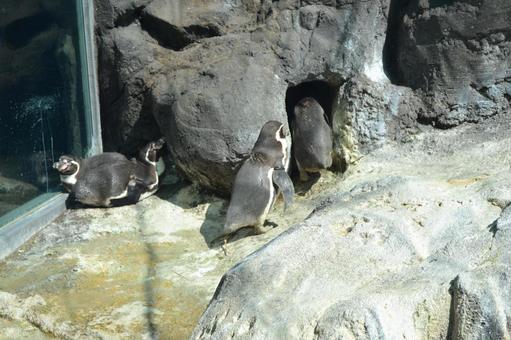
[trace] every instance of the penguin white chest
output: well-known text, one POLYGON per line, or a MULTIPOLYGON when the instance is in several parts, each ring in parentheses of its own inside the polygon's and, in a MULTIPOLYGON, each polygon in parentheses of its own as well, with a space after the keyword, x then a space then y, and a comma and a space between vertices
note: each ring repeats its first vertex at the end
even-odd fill
POLYGON ((76 173, 72 175, 60 175, 60 178, 61 182, 70 185, 75 185, 77 181, 77 175, 76 173))
POLYGON ((273 173, 274 169, 270 168, 267 175, 268 177, 269 196, 267 205, 266 206, 263 213, 263 218, 267 215, 273 203, 275 194, 275 190, 273 184, 273 173))
POLYGON ((283 162, 282 162, 286 170, 288 170, 290 162, 290 158, 288 156, 288 143, 286 137, 282 138, 280 135, 281 128, 276 132, 275 137, 278 142, 280 142, 282 149, 283 158, 283 162))

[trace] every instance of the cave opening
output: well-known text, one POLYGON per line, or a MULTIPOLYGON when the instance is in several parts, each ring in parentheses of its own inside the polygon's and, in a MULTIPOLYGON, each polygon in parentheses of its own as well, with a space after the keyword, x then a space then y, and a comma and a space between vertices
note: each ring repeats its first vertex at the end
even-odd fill
POLYGON ((289 87, 286 94, 286 109, 288 117, 288 122, 290 125, 294 117, 294 106, 302 99, 306 97, 312 97, 320 104, 325 112, 328 122, 331 126, 333 107, 338 90, 338 86, 333 86, 325 81, 315 80, 298 84, 298 85, 289 87))
MULTIPOLYGON (((313 80, 300 83, 294 86, 290 86, 287 91, 285 101, 289 127, 291 127, 294 116, 294 106, 302 99, 308 97, 312 97, 320 104, 324 111, 328 123, 332 129, 334 107, 340 86, 333 85, 325 81, 317 80, 313 80)), ((290 170, 291 176, 295 179, 298 175, 298 171, 294 157, 291 157, 290 170)), ((314 180, 308 184, 309 186, 319 179, 319 174, 312 174, 314 180)), ((337 167, 334 160, 334 164, 331 169, 335 171, 337 167)), ((290 151, 293 155, 294 150, 290 151)))

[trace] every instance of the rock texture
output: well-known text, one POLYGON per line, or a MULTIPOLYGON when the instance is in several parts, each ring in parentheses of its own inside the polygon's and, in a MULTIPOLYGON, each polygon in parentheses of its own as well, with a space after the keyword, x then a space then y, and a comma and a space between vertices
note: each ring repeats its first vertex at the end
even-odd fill
POLYGON ((214 245, 224 224, 227 201, 201 192, 196 185, 181 183, 167 177, 158 193, 132 206, 109 209, 69 210, 16 253, 0 262, 0 338, 96 338, 117 338, 226 339, 351 339, 440 339, 509 339, 509 292, 511 224, 511 156, 510 119, 491 120, 487 125, 466 125, 445 131, 432 129, 416 136, 403 145, 392 142, 358 160, 341 176, 326 171, 315 184, 297 185, 294 204, 284 214, 279 200, 267 218, 278 225, 263 235, 250 236, 247 230, 240 230, 223 249, 214 245))
MULTIPOLYGON (((227 246, 226 251, 211 245, 211 241, 218 238, 223 228, 227 201, 199 192, 196 186, 169 181, 169 177, 158 193, 132 206, 107 209, 98 208, 69 210, 10 257, 0 261, 0 339, 51 339, 55 338, 76 339, 121 339, 126 338, 149 339, 188 339, 225 271, 292 225, 304 219, 313 209, 312 202, 298 196, 286 215, 282 214, 282 203, 278 202, 268 218, 280 226, 264 234, 239 239, 227 246)), ((237 238, 248 235, 242 231, 237 238)))
POLYGON ((395 44, 391 53, 395 56, 392 75, 398 83, 416 89, 420 89, 428 110, 419 116, 423 121, 432 122, 442 127, 451 127, 466 121, 477 122, 504 110, 510 110, 511 86, 511 29, 510 25, 511 5, 508 1, 432 1, 408 1, 407 5, 402 1, 402 21, 394 36, 395 44))
POLYGON ((509 125, 499 128, 474 128, 418 137, 414 143, 398 149, 386 147, 357 163, 355 173, 349 171, 344 181, 316 198, 317 206, 304 222, 295 226, 238 264, 224 275, 208 307, 195 330, 192 339, 264 338, 319 339, 440 339, 506 339, 511 336, 509 300, 510 251, 508 246, 511 239, 509 230, 511 209, 492 203, 511 199, 511 183, 509 138, 501 139, 509 125), (491 165, 486 163, 485 159, 491 159, 491 165), (492 134, 499 136, 487 139, 492 134))
MULTIPOLYGON (((229 191, 237 167, 251 149, 261 126, 270 118, 287 123, 286 96, 289 87, 312 81, 320 81, 334 90, 326 100, 339 136, 347 129, 359 138, 351 138, 352 144, 365 143, 371 150, 393 133, 384 127, 378 133, 378 143, 358 130, 361 119, 343 114, 334 112, 338 102, 345 104, 347 99, 339 94, 340 85, 356 76, 378 84, 387 82, 383 69, 382 57, 387 21, 388 1, 344 3, 321 1, 300 2, 296 1, 262 2, 243 1, 236 3, 221 1, 141 1, 129 3, 104 0, 97 2, 98 12, 101 100, 106 147, 128 152, 143 140, 154 138, 161 133, 167 137, 174 162, 189 179, 212 189, 223 192, 229 191)), ((385 107, 384 113, 372 108, 371 120, 393 120, 392 108, 378 102, 377 107, 385 107)), ((338 163, 344 163, 348 157, 339 144, 337 155, 338 163)), ((409 95, 389 84, 381 87, 409 95)), ((311 96, 321 97, 323 93, 302 93, 311 96)))
POLYGON ((107 148, 129 152, 141 144, 162 134, 170 140, 170 150, 177 166, 189 179, 217 191, 229 191, 235 171, 254 143, 259 128, 267 119, 287 120, 285 101, 290 111, 291 89, 298 85, 306 85, 300 95, 321 98, 330 113, 336 139, 335 156, 337 169, 343 169, 361 156, 391 140, 405 141, 420 128, 420 122, 442 127, 451 127, 467 121, 478 122, 509 108, 510 91, 509 4, 505 1, 410 1, 392 0, 364 1, 301 1, 291 0, 269 1, 183 1, 143 0, 133 1, 101 0, 97 1, 101 88, 101 101, 107 148), (322 82, 333 91, 327 95, 310 86, 310 82, 322 82))

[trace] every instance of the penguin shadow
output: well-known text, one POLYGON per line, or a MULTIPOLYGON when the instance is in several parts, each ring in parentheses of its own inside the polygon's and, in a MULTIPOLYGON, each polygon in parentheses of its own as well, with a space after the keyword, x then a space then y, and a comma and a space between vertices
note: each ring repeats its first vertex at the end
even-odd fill
MULTIPOLYGON (((211 202, 206 212, 204 220, 200 228, 200 232, 209 249, 213 249, 222 248, 226 243, 230 243, 245 238, 258 235, 254 227, 247 227, 241 228, 235 232, 228 235, 223 235, 223 231, 228 204, 228 200, 217 200, 212 202, 211 202)), ((272 229, 278 226, 276 223, 266 220, 264 224, 266 229, 272 229)))
POLYGON ((308 174, 309 178, 305 181, 301 181, 298 176, 294 177, 295 193, 300 196, 304 196, 309 191, 310 191, 313 186, 320 180, 321 176, 322 175, 318 172, 319 173, 310 173, 308 174))
POLYGON ((106 207, 100 206, 93 206, 84 204, 76 200, 75 199, 72 194, 68 194, 68 196, 65 201, 65 206, 67 210, 73 210, 96 209, 101 209, 107 211, 112 208, 121 207, 129 205, 134 205, 138 202, 133 202, 132 198, 113 200, 111 206, 106 207))
POLYGON ((204 220, 200 228, 200 233, 204 239, 205 242, 210 249, 217 248, 221 247, 224 241, 224 237, 222 237, 222 232, 225 221, 225 217, 228 204, 228 201, 223 200, 219 200, 210 203, 207 210, 205 214, 204 220))
POLYGON ((306 195, 307 192, 320 180, 321 176, 321 172, 311 173, 307 173, 308 177, 307 181, 301 181, 298 168, 294 160, 291 164, 290 171, 289 171, 291 179, 292 179, 295 190, 295 194, 302 196, 306 195))
POLYGON ((65 203, 66 209, 71 210, 93 209, 97 209, 100 207, 97 207, 86 205, 75 200, 74 196, 72 194, 68 194, 68 196, 65 201, 65 203))

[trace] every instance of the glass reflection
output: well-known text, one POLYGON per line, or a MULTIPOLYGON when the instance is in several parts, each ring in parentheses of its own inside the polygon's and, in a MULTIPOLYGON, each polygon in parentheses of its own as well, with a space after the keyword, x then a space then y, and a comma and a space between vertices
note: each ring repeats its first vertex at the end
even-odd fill
POLYGON ((14 0, 1 0, 0 6, 0 86, 0 216, 13 210, 41 194, 58 191, 58 176, 51 168, 52 163, 63 153, 82 155, 84 116, 77 19, 76 2, 67 0, 25 0, 21 2, 14 0))

